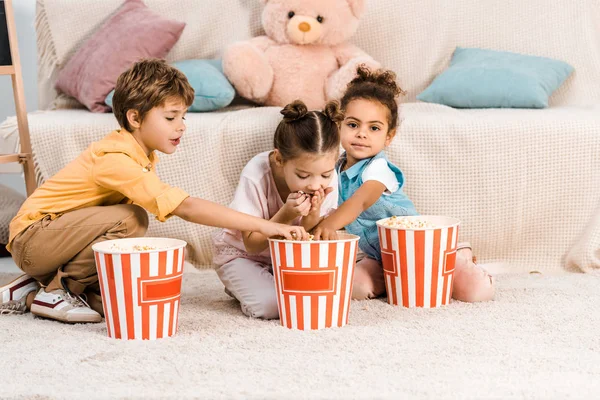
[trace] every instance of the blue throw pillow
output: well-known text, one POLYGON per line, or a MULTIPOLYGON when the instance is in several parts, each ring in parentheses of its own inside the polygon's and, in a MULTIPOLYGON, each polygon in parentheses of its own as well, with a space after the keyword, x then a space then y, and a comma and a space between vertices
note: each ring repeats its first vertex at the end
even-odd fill
POLYGON ((573 71, 573 67, 565 62, 548 58, 482 49, 457 47, 453 55, 449 68, 439 75, 423 92, 418 95, 417 99, 426 102, 442 104, 458 108, 548 108, 548 99, 554 91, 560 87, 573 71))
MULTIPOLYGON (((222 69, 221 60, 186 60, 173 63, 174 66, 184 73, 195 92, 194 102, 189 109, 189 112, 198 112, 213 111, 225 107, 230 104, 235 95, 235 90, 224 75, 222 69)), ((108 106, 112 107, 113 89, 106 98, 105 102, 108 106)))

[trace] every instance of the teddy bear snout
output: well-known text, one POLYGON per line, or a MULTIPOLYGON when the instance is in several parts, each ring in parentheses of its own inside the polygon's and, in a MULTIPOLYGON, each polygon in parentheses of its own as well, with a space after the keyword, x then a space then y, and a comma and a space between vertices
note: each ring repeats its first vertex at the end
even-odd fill
POLYGON ((322 24, 315 18, 296 14, 288 21, 287 30, 287 35, 291 42, 297 44, 310 44, 315 43, 322 37, 323 31, 322 24))
POLYGON ((303 22, 299 24, 298 29, 303 32, 307 32, 311 30, 311 26, 306 22, 303 22))

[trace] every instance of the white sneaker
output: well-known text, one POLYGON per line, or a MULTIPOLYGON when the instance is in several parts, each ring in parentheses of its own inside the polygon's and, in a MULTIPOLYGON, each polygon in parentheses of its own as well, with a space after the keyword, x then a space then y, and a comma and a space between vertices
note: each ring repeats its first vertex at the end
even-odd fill
POLYGON ((80 297, 70 293, 62 289, 58 289, 47 293, 42 287, 35 297, 31 307, 31 311, 34 315, 69 323, 101 322, 102 318, 99 313, 91 309, 87 303, 80 297))
POLYGON ((26 302, 28 294, 39 289, 39 283, 34 279, 29 276, 24 274, 6 285, 0 287, 0 314, 22 314, 27 311, 26 302))

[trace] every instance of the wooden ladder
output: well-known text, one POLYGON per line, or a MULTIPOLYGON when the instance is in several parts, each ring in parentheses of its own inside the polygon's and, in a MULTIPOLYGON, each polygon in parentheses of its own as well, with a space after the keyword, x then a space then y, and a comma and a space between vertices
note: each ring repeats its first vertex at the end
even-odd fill
MULTIPOLYGON (((35 177, 27 114, 22 74, 17 41, 17 37, 12 0, 4 0, 0 2, 0 24, 4 23, 2 16, 4 10, 8 35, 8 43, 10 50, 10 60, 8 65, 0 65, 0 75, 10 75, 12 78, 12 82, 14 98, 20 143, 20 152, 13 154, 0 154, 0 164, 11 163, 20 163, 23 167, 25 179, 27 195, 31 195, 37 186, 35 177)), ((0 41, 0 46, 4 45, 0 41)))

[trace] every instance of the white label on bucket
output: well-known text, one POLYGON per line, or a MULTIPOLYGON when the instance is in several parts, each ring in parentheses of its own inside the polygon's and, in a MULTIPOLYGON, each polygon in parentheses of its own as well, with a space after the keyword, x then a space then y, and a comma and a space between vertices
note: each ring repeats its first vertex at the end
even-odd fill
POLYGON ((114 287, 115 289, 118 309, 120 330, 121 334, 121 338, 127 338, 127 323, 125 301, 124 295, 124 291, 123 270, 120 255, 116 254, 112 256, 114 269, 114 277, 115 283, 114 287))
POLYGON ((432 288, 431 284, 432 280, 432 265, 434 238, 434 231, 432 230, 425 231, 424 262, 424 279, 423 296, 424 294, 423 303, 423 307, 430 308, 431 306, 431 294, 432 288))
MULTIPOLYGON (((393 252, 393 256, 395 264, 395 270, 394 275, 390 274, 384 274, 386 278, 387 292, 389 296, 393 293, 392 288, 392 279, 396 285, 396 294, 399 299, 403 298, 402 297, 402 286, 400 270, 400 264, 399 253, 402 249, 398 248, 398 235, 395 233, 391 235, 391 245, 387 243, 387 236, 384 230, 380 226, 381 232, 381 237, 383 237, 385 242, 384 248, 398 249, 398 251, 393 252)), ((400 299, 397 304, 401 304, 400 299)))
POLYGON ((158 315, 157 305, 153 305, 149 306, 149 325, 150 327, 149 332, 149 336, 150 340, 155 340, 157 337, 157 313, 158 315))
POLYGON ((322 329, 325 328, 326 322, 326 296, 319 296, 318 301, 319 314, 318 323, 318 329, 322 329))
POLYGON ((311 266, 311 262, 310 255, 311 245, 309 244, 301 244, 301 265, 295 265, 294 267, 298 268, 302 267, 303 268, 310 268, 311 266))
POLYGON ((103 286, 102 290, 104 294, 103 301, 106 302, 107 316, 106 320, 110 338, 111 337, 115 337, 115 330, 113 325, 112 310, 112 306, 109 293, 108 287, 108 280, 107 267, 104 254, 98 254, 99 259, 101 267, 102 275, 103 286))
MULTIPOLYGON (((174 256, 176 252, 178 253, 182 253, 184 251, 180 250, 178 251, 167 251, 166 254, 166 275, 171 275, 173 272, 174 262, 174 256)), ((175 260, 178 261, 180 260, 175 260)))
MULTIPOLYGON (((326 316, 327 300, 327 296, 319 296, 318 302, 319 306, 318 328, 321 329, 325 328, 326 324, 326 316)), ((319 256, 319 266, 322 268, 328 268, 329 246, 327 243, 326 245, 320 245, 319 256)), ((340 270, 338 265, 337 275, 339 275, 340 270)))
MULTIPOLYGON (((278 300, 278 304, 280 311, 280 315, 282 326, 286 326, 287 322, 287 310, 285 310, 285 303, 284 296, 282 291, 278 291, 277 295, 279 296, 278 300)), ((280 252, 272 250, 272 262, 278 266, 282 265, 280 256, 280 252)), ((273 277, 278 281, 281 286, 280 278, 282 277, 278 276, 273 277)), ((278 273, 274 267, 273 271, 274 275, 278 273)), ((275 244, 276 247, 280 244, 275 244)))
POLYGON ((130 255, 131 269, 132 295, 133 306, 134 326, 134 338, 142 338, 142 310, 140 306, 139 296, 138 291, 138 286, 137 282, 141 276, 140 266, 141 264, 140 255, 139 253, 135 253, 130 255))
POLYGON ((172 331, 174 335, 177 331, 178 317, 179 299, 174 302, 174 310, 173 327, 172 331))
MULTIPOLYGON (((340 294, 340 289, 338 289, 342 287, 342 274, 338 272, 337 276, 336 289, 337 287, 336 293, 333 297, 332 322, 333 325, 336 325, 338 320, 339 314, 339 305, 342 300, 340 294)), ((344 246, 339 244, 336 247, 335 265, 339 267, 339 266, 343 265, 343 254, 344 246)))
POLYGON ((311 297, 309 296, 301 296, 303 297, 299 297, 303 300, 303 305, 304 323, 305 325, 310 326, 311 320, 311 297))
MULTIPOLYGON (((149 308, 149 336, 150 340, 155 340, 157 337, 157 326, 158 312, 157 305, 150 305, 149 308)), ((150 277, 158 276, 159 272, 159 252, 154 252, 149 254, 149 273, 150 277)))
MULTIPOLYGON (((351 263, 348 267, 346 282, 346 291, 351 291, 353 284, 352 286, 353 271, 355 267, 355 263, 351 263)), ((351 296, 351 292, 349 296, 345 296, 344 302, 343 321, 344 325, 348 317, 348 313, 350 306, 351 296)), ((357 242, 355 241, 350 242, 348 257, 350 261, 352 260, 356 251, 357 242)), ((341 266, 345 264, 343 259, 339 265, 341 266)))
POLYGON ((168 337, 169 324, 170 314, 170 307, 171 307, 170 303, 166 303, 161 306, 164 307, 163 312, 163 333, 162 337, 166 338, 167 337, 168 337))
POLYGON ((290 307, 290 311, 291 325, 293 329, 297 329, 298 328, 297 319, 295 316, 297 315, 297 311, 296 302, 297 296, 294 295, 290 295, 289 298, 290 307))
POLYGON ((440 245, 441 249, 440 253, 438 269, 438 286, 436 302, 438 306, 442 304, 442 295, 443 293, 442 286, 444 282, 443 278, 443 274, 445 261, 445 257, 443 256, 444 252, 448 250, 447 245, 448 235, 448 229, 442 229, 440 237, 440 245))
POLYGON ((407 264, 410 268, 407 268, 408 293, 408 297, 409 307, 416 307, 416 294, 414 288, 416 288, 415 272, 414 267, 415 263, 414 250, 414 231, 405 231, 406 235, 406 248, 411 250, 407 250, 407 264))
POLYGON ((180 260, 179 260, 177 272, 182 272, 184 268, 185 256, 185 248, 183 248, 179 253, 180 260))

